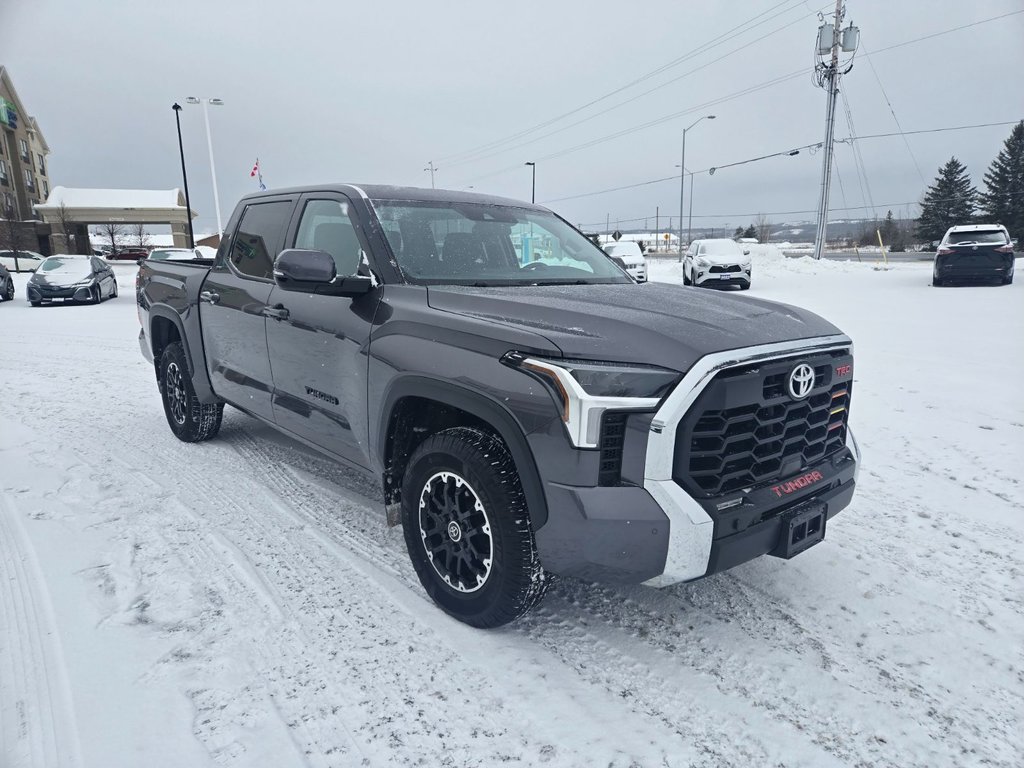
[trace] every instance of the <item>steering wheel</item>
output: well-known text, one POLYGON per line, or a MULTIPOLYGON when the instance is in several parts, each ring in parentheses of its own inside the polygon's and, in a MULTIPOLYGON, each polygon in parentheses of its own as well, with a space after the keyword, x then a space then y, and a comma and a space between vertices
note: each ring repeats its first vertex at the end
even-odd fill
POLYGON ((541 268, 547 269, 550 266, 540 261, 534 261, 520 267, 522 271, 534 271, 541 268))

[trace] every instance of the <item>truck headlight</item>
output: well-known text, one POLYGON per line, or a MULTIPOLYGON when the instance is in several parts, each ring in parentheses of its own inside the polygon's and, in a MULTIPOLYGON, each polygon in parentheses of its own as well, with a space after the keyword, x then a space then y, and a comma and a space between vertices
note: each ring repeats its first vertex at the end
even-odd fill
POLYGON ((601 417, 606 410, 650 411, 655 409, 663 398, 682 377, 680 372, 654 366, 608 362, 573 360, 554 360, 530 356, 511 351, 502 358, 503 363, 527 373, 545 384, 560 407, 561 416, 573 445, 578 448, 598 448, 601 417))

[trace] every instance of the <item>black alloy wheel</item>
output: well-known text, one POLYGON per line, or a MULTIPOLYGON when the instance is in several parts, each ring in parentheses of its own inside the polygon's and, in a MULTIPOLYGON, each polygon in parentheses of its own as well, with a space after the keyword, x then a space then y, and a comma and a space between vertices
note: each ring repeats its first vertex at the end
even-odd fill
POLYGON ((530 517, 515 464, 504 443, 497 436, 474 428, 456 427, 430 436, 412 452, 404 473, 401 494, 402 523, 408 553, 423 587, 438 606, 455 618, 477 628, 492 628, 506 624, 525 614, 541 600, 549 584, 537 555, 530 517))
POLYGON ((12 279, 8 279, 6 284, 5 289, 3 296, 4 300, 8 301, 12 301, 15 296, 15 291, 14 284, 12 279))
POLYGON ((474 592, 484 586, 490 573, 493 561, 493 540, 487 512, 475 490, 458 474, 441 471, 428 479, 420 495, 418 524, 426 554, 435 572, 451 588, 464 593, 474 592))
POLYGON ((180 342, 173 342, 164 349, 157 367, 157 380, 167 420, 172 432, 181 440, 187 442, 200 442, 214 437, 221 427, 224 403, 205 404, 200 402, 192 385, 183 349, 180 342))

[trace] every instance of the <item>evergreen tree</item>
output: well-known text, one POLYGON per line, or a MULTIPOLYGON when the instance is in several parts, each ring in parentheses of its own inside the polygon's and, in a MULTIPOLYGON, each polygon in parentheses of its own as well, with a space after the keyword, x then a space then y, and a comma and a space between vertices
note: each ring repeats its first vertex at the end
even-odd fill
POLYGON ((733 237, 736 238, 743 236, 743 230, 742 226, 738 226, 734 231, 733 237))
POLYGON ((934 182, 928 189, 921 204, 921 215, 917 224, 917 237, 927 242, 940 240, 950 226, 972 223, 978 194, 971 183, 966 167, 953 156, 940 170, 934 182))
POLYGON ((742 231, 742 237, 747 238, 757 238, 757 233, 756 229, 753 224, 752 224, 742 231))
POLYGON ((891 245, 895 239, 897 234, 897 225, 891 210, 888 210, 887 214, 880 228, 880 232, 884 243, 891 245))
POLYGON ((984 177, 986 190, 981 196, 981 206, 985 215, 985 223, 998 223, 1007 227, 1012 237, 1024 238, 1024 120, 1014 126, 1001 151, 993 161, 984 177))

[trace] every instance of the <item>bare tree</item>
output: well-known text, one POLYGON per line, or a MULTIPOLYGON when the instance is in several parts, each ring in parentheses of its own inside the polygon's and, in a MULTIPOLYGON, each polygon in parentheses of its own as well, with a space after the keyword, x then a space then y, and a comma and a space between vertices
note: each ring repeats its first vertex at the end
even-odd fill
POLYGON ((773 223, 763 214, 758 214, 753 223, 753 227, 756 229, 758 241, 763 244, 769 242, 773 223))
POLYGON ((62 200, 57 207, 55 214, 55 220, 59 227, 64 238, 66 252, 72 254, 77 252, 77 241, 74 232, 76 223, 72 214, 62 200))
POLYGON ((149 236, 145 228, 145 224, 132 224, 128 229, 128 233, 131 245, 134 245, 144 249, 149 243, 149 236))
POLYGON ((2 210, 2 220, 0 220, 0 250, 8 250, 13 252, 15 263, 15 271, 20 271, 18 260, 18 251, 23 250, 24 242, 23 233, 12 206, 8 203, 2 210))
POLYGON ((121 241, 125 234, 125 230, 122 225, 114 222, 107 222, 97 228, 98 233, 109 241, 112 251, 112 255, 118 251, 121 241))

